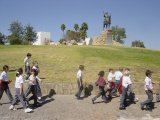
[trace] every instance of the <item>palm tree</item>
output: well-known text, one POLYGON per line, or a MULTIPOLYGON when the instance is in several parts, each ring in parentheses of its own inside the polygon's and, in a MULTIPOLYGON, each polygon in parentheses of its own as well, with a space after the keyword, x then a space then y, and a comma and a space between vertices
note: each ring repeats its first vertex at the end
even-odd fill
POLYGON ((84 30, 86 32, 88 30, 88 26, 86 22, 83 22, 81 28, 81 30, 84 30))
POLYGON ((66 27, 65 24, 63 24, 61 25, 61 29, 63 32, 63 38, 64 36, 64 31, 66 27))
POLYGON ((74 28, 76 32, 79 30, 79 25, 78 24, 74 24, 74 28))

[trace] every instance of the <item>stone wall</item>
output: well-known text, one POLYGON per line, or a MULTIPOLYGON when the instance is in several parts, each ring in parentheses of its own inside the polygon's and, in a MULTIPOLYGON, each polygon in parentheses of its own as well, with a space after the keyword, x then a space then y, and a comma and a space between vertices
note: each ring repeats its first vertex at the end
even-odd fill
POLYGON ((101 45, 112 44, 111 30, 105 30, 101 32, 100 36, 96 37, 91 38, 93 39, 92 45, 101 45))
MULTIPOLYGON (((75 93, 77 89, 77 84, 75 82, 71 83, 67 82, 55 82, 53 83, 40 83, 40 84, 42 91, 43 94, 48 94, 51 89, 53 89, 56 93, 57 94, 67 95, 70 94, 75 94, 75 93)), ((133 91, 136 93, 134 94, 142 95, 140 94, 145 94, 144 89, 144 83, 133 83, 133 91)), ((85 83, 84 86, 84 88, 90 92, 90 90, 92 94, 96 94, 98 90, 98 89, 97 85, 96 87, 94 83, 85 83)), ((155 83, 157 84, 154 84, 154 93, 156 93, 160 91, 160 87, 159 83, 155 83)))

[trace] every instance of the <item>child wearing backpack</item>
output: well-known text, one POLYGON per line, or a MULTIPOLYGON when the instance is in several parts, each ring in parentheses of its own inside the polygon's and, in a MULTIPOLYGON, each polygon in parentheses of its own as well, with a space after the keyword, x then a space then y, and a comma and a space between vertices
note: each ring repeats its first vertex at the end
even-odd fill
MULTIPOLYGON (((1 74, 0 75, 0 101, 3 95, 4 90, 5 91, 10 101, 11 103, 13 99, 13 98, 9 88, 9 85, 7 84, 10 84, 11 80, 8 79, 8 75, 9 67, 8 65, 4 65, 3 68, 3 70, 1 74)), ((1 102, 0 105, 2 105, 1 102)))
POLYGON ((26 113, 28 113, 32 111, 32 109, 28 108, 27 109, 26 102, 24 100, 25 98, 23 90, 24 85, 23 84, 23 78, 22 73, 23 75, 23 69, 21 68, 19 68, 16 73, 15 87, 16 91, 15 97, 12 102, 10 107, 8 108, 11 110, 17 110, 15 106, 18 101, 19 100, 23 106, 25 114, 26 113))
POLYGON ((93 98, 92 97, 92 102, 94 105, 94 101, 99 97, 102 96, 102 100, 103 98, 104 102, 108 102, 107 101, 106 93, 104 89, 106 84, 106 82, 103 77, 104 77, 104 71, 100 71, 98 74, 98 79, 95 84, 97 84, 95 85, 99 87, 99 91, 97 95, 93 98))

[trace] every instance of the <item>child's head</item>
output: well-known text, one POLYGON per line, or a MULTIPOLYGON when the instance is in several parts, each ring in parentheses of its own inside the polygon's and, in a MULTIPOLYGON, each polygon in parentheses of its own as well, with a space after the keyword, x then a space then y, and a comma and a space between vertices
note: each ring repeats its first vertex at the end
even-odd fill
POLYGON ((27 53, 27 57, 30 58, 32 56, 31 53, 27 53))
POLYGON ((79 65, 79 69, 82 70, 84 70, 84 65, 79 65))
POLYGON ((151 77, 151 76, 153 72, 150 70, 146 70, 146 75, 147 77, 151 77))
POLYGON ((130 69, 129 68, 125 68, 124 70, 124 74, 125 76, 129 76, 130 74, 130 69))
POLYGON ((109 72, 113 72, 113 69, 111 68, 109 68, 109 72))
POLYGON ((19 68, 16 73, 17 78, 18 76, 23 74, 23 69, 21 68, 19 68))
POLYGON ((35 76, 36 76, 36 70, 35 69, 31 69, 31 74, 35 76))
POLYGON ((33 66, 38 66, 38 62, 37 61, 33 61, 33 66))
POLYGON ((9 66, 8 65, 4 65, 3 67, 3 71, 7 72, 9 70, 9 66))
POLYGON ((101 71, 97 74, 101 77, 103 77, 105 72, 103 71, 101 71))

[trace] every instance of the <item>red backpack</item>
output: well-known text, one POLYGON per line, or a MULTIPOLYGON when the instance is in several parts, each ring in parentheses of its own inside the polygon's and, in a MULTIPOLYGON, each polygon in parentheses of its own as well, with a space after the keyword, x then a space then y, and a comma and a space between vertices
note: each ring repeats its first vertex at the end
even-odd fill
POLYGON ((122 76, 119 83, 117 88, 120 95, 121 93, 122 95, 122 84, 123 76, 122 76))

